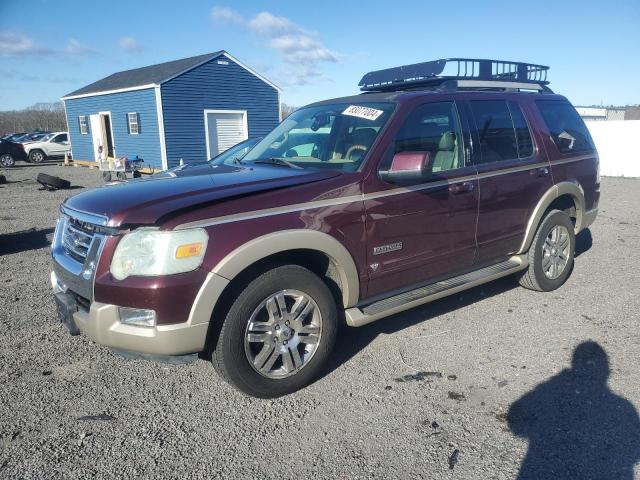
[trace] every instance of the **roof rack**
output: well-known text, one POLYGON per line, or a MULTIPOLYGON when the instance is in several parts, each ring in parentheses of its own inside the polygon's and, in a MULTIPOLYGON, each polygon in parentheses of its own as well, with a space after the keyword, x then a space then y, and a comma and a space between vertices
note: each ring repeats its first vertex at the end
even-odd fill
POLYGON ((527 90, 550 92, 547 79, 548 66, 508 61, 485 59, 455 58, 449 58, 402 66, 370 72, 364 75, 359 84, 362 92, 382 92, 437 87, 447 89, 472 88, 476 89, 527 90))

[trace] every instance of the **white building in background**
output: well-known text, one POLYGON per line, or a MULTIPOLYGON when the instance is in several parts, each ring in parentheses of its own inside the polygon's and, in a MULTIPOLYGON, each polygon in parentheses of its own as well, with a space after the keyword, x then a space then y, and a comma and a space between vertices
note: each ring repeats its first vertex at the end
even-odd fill
POLYGON ((597 121, 620 120, 625 120, 625 116, 626 108, 618 108, 612 107, 608 108, 604 107, 576 107, 578 114, 586 121, 597 121))

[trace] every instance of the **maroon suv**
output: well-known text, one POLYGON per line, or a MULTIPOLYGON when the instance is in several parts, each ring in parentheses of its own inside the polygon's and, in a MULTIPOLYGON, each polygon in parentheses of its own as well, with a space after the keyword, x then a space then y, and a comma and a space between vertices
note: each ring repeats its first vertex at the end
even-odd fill
POLYGON ((356 327, 503 276, 516 274, 524 287, 546 292, 562 286, 572 269, 576 233, 589 226, 596 218, 599 195, 599 160, 588 131, 571 104, 546 86, 547 67, 522 63, 465 59, 448 59, 368 73, 360 83, 364 94, 319 102, 297 110, 255 146, 238 164, 213 166, 205 175, 151 179, 94 189, 65 200, 54 238, 52 284, 61 321, 74 333, 83 332, 98 343, 138 355, 169 357, 210 352, 217 371, 243 392, 260 397, 274 397, 300 389, 318 376, 330 356, 339 322, 356 327))

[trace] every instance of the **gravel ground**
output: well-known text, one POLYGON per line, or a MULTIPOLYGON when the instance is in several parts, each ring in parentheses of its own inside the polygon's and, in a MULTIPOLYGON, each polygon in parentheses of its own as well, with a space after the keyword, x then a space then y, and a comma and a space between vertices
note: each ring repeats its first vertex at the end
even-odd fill
POLYGON ((72 337, 57 323, 49 285, 49 241, 57 215, 57 206, 70 192, 41 192, 33 179, 41 171, 59 175, 84 188, 100 184, 96 169, 22 165, 4 172, 10 183, 0 189, 0 478, 166 477, 297 478, 303 476, 329 478, 515 478, 633 478, 640 451, 638 359, 640 355, 638 324, 640 308, 640 180, 603 178, 600 215, 590 231, 580 235, 575 270, 564 287, 547 295, 524 290, 509 277, 359 329, 345 329, 339 340, 336 357, 327 374, 310 387, 285 398, 266 401, 245 397, 218 379, 209 363, 204 361, 178 366, 122 358, 82 337, 72 337))

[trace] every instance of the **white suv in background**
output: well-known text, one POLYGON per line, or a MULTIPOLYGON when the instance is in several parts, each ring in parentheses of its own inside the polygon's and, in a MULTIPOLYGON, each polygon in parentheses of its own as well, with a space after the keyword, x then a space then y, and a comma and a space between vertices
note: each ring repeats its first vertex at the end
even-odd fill
POLYGON ((37 141, 23 144, 26 155, 31 162, 38 163, 42 162, 52 157, 60 157, 64 156, 65 152, 69 152, 70 148, 69 137, 67 132, 55 132, 49 134, 37 141))

